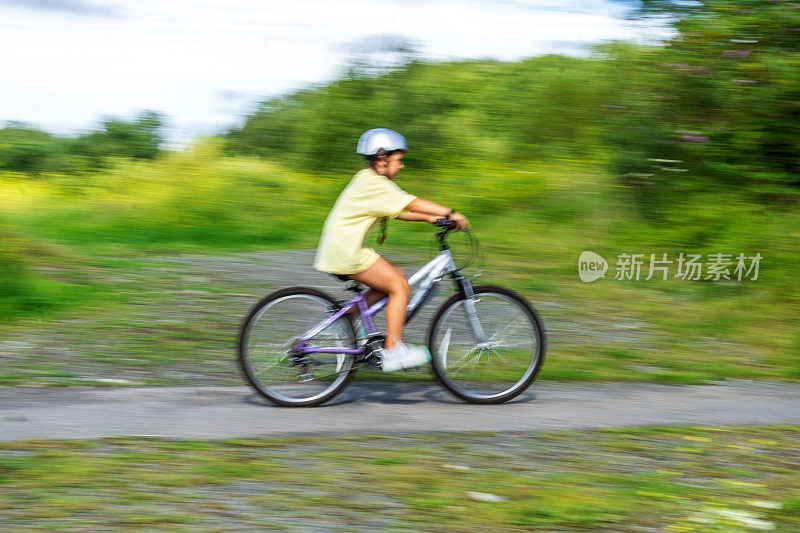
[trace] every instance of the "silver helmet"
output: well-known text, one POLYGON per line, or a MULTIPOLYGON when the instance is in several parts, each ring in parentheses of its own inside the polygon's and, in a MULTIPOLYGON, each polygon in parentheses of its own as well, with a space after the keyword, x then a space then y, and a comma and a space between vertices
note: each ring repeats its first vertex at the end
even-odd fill
POLYGON ((381 149, 388 151, 400 150, 407 151, 407 146, 404 137, 396 131, 384 128, 375 128, 367 131, 362 134, 358 142, 357 149, 357 153, 363 155, 374 155, 381 149))

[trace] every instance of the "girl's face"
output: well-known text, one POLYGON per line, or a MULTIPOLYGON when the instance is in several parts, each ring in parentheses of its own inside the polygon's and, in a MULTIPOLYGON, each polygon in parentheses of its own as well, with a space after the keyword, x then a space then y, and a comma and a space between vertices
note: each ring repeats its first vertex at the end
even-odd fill
POLYGON ((375 167, 376 172, 381 175, 386 177, 391 180, 395 179, 400 169, 404 167, 402 160, 404 154, 401 152, 397 152, 385 159, 380 159, 377 163, 375 167))

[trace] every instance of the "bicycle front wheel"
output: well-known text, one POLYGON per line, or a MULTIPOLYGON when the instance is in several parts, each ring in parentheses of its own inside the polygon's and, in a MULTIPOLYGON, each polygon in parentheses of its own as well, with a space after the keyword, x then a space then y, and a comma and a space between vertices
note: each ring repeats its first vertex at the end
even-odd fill
MULTIPOLYGON (((263 396, 277 405, 302 407, 318 405, 332 398, 346 386, 353 372, 354 355, 341 353, 311 354, 297 353, 293 348, 298 339, 328 317, 336 308, 335 300, 323 292, 308 288, 296 287, 278 291, 262 299, 253 309, 245 320, 239 334, 238 352, 240 368, 248 381, 263 396)), ((307 343, 308 347, 357 347, 351 321, 344 315, 307 343)))
POLYGON ((542 365, 546 348, 546 337, 542 323, 536 312, 522 296, 510 290, 494 286, 478 286, 473 289, 475 296, 469 301, 456 294, 444 303, 433 320, 428 340, 434 372, 441 384, 458 397, 472 403, 495 404, 507 401, 522 393, 534 380, 542 365), (473 304, 475 313, 469 311, 473 304))

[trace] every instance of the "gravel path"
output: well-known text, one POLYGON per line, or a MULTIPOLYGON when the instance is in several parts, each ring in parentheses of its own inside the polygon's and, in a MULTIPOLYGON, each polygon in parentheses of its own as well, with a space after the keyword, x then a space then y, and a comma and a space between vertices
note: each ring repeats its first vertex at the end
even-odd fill
POLYGON ((177 387, 36 389, 0 388, 0 441, 40 438, 71 439, 131 435, 152 435, 165 437, 206 439, 296 435, 392 434, 452 431, 520 431, 656 425, 800 425, 800 384, 762 382, 732 381, 716 385, 692 386, 672 386, 648 384, 539 383, 515 401, 497 406, 480 406, 461 403, 436 386, 394 383, 352 383, 341 395, 322 407, 305 409, 278 408, 268 404, 245 387, 177 387))
MULTIPOLYGON (((320 288, 337 298, 351 297, 339 280, 312 269, 314 250, 298 250, 232 254, 221 256, 186 255, 107 260, 107 266, 93 270, 92 277, 124 296, 105 298, 63 315, 53 315, 42 320, 34 319, 0 329, 0 385, 40 386, 47 385, 90 386, 107 383, 149 386, 237 385, 242 383, 234 359, 234 343, 241 320, 260 298, 279 288, 298 285, 320 288)), ((528 294, 545 320, 552 352, 613 349, 648 354, 655 331, 653 325, 613 316, 602 322, 584 320, 570 302, 554 301, 528 294)), ((450 282, 443 282, 440 292, 407 327, 404 340, 415 345, 425 342, 432 315, 453 290, 450 282)), ((398 250, 386 254, 410 273, 424 265, 427 256, 409 257, 398 250)), ((642 372, 645 379, 653 372, 643 371, 640 363, 622 361, 628 373, 642 372)), ((503 278, 480 277, 477 282, 506 284, 503 278)), ((378 315, 377 327, 383 329, 383 314, 378 315)), ((727 348, 728 357, 735 357, 734 350, 727 348)))

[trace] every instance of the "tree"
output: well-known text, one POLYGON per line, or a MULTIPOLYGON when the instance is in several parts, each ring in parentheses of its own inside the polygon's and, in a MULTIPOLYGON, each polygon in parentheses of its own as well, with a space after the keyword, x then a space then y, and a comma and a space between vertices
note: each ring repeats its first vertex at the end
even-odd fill
MULTIPOLYGON (((683 165, 693 172, 676 181, 706 181, 709 186, 748 186, 757 190, 787 193, 800 187, 800 5, 775 0, 699 0, 690 1, 646 0, 635 3, 633 18, 666 17, 680 33, 648 61, 640 62, 634 76, 658 80, 651 90, 651 106, 629 106, 622 121, 653 125, 645 136, 655 140, 648 146, 663 149, 661 154, 640 152, 641 158, 675 158, 688 163, 683 165)), ((619 60, 630 65, 630 57, 619 60)))
POLYGON ((0 131, 0 169, 29 173, 37 176, 42 172, 53 168, 59 156, 65 152, 63 142, 55 136, 22 123, 11 122, 0 131))
POLYGON ((125 121, 118 119, 108 119, 103 124, 103 129, 78 137, 72 144, 72 152, 100 160, 109 156, 118 156, 142 159, 154 159, 159 155, 163 141, 160 130, 163 125, 163 117, 158 113, 151 111, 144 111, 135 121, 125 121))

